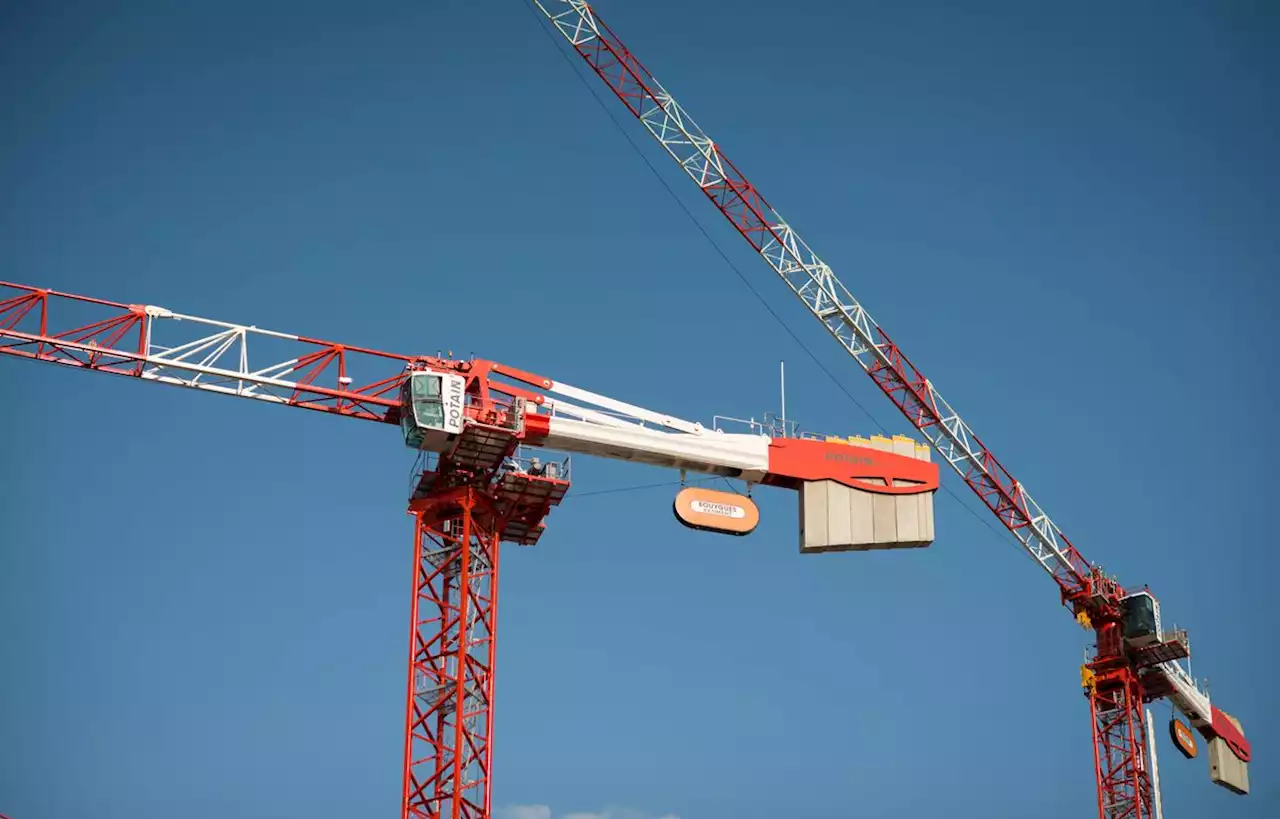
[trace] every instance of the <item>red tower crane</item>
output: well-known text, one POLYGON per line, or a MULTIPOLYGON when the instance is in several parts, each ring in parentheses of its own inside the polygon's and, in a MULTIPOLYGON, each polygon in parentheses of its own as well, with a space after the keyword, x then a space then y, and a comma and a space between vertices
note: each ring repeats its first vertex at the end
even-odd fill
MULTIPOLYGON (((414 563, 403 763, 402 819, 489 819, 499 543, 534 546, 570 485, 570 457, 544 463, 525 455, 525 447, 640 462, 796 491, 800 507, 800 551, 824 552, 928 546, 933 539, 932 497, 940 475, 927 447, 903 437, 866 439, 784 434, 751 421, 744 432, 730 432, 658 413, 495 362, 395 354, 183 314, 151 305, 131 305, 0 281, 0 355, 399 426, 405 443, 425 459, 407 508, 414 521, 414 563)), ((746 535, 759 516, 751 497, 690 487, 677 496, 675 514, 687 527, 746 535)))
POLYGON ((1191 655, 1185 631, 1164 631, 1156 598, 1147 590, 1129 591, 1088 561, 927 379, 818 256, 584 0, 532 0, 536 7, 817 319, 939 453, 1059 586, 1062 603, 1097 637, 1092 656, 1081 672, 1092 715, 1099 816, 1103 819, 1149 819, 1158 813, 1143 704, 1166 696, 1208 738, 1212 780, 1237 793, 1247 793, 1250 746, 1236 720, 1218 708, 1179 662, 1191 655))

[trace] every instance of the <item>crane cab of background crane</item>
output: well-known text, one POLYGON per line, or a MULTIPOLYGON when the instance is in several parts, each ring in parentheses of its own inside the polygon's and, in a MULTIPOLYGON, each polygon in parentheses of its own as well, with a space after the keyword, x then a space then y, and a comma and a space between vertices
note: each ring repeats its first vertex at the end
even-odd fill
POLYGON ((1128 595, 1121 599, 1122 635, 1128 645, 1141 648, 1161 641, 1161 631, 1159 605, 1150 591, 1143 590, 1128 595))

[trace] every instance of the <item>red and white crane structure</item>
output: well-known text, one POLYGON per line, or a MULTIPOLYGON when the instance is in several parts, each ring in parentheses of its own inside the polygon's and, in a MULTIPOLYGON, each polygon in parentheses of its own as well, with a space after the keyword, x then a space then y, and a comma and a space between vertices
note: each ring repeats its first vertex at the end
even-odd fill
POLYGON ((1213 780, 1238 793, 1247 792, 1247 765, 1252 751, 1237 722, 1215 705, 1179 661, 1190 657, 1186 632, 1162 630, 1158 603, 1148 590, 1128 591, 1086 558, 988 448, 821 259, 584 0, 533 0, 536 7, 797 297, 939 453, 1058 585, 1062 603, 1097 637, 1092 658, 1081 670, 1093 721, 1099 816, 1103 819, 1148 819, 1159 814, 1158 794, 1153 786, 1154 760, 1150 758, 1144 704, 1166 696, 1209 741, 1213 780))
MULTIPOLYGON (((405 443, 425 458, 407 507, 414 520, 414 574, 406 703, 402 819, 489 819, 492 725, 499 543, 534 546, 569 487, 569 457, 544 464, 522 455, 526 447, 632 461, 796 491, 800 500, 802 553, 927 546, 932 540, 932 499, 940 474, 926 447, 904 438, 855 439, 770 434, 764 425, 751 423, 745 432, 729 432, 645 409, 497 362, 395 354, 174 312, 154 305, 127 304, 0 281, 0 355, 399 426, 405 443)), ((759 518, 750 497, 690 487, 677 496, 676 514, 688 527, 745 535, 759 518)))
MULTIPOLYGON (((569 486, 568 459, 543 465, 522 456, 524 446, 635 461, 798 491, 802 552, 926 546, 933 539, 931 497, 939 478, 926 448, 904 440, 787 436, 785 426, 732 433, 665 415, 495 362, 395 354, 183 314, 153 306, 115 302, 0 282, 0 354, 399 426, 406 444, 427 454, 408 508, 414 520, 414 573, 406 705, 402 817, 489 819, 491 735, 499 542, 534 545, 569 486), (75 318, 81 310, 98 311, 92 320, 75 318)), ((1235 720, 1220 710, 1180 663, 1190 652, 1185 632, 1163 630, 1157 602, 1147 590, 1129 592, 1084 557, 845 287, 584 1, 534 2, 540 11, 996 516, 1059 586, 1062 603, 1098 637, 1092 658, 1081 670, 1093 720, 1099 815, 1103 819, 1148 819, 1160 813, 1143 704, 1166 696, 1209 741, 1215 782, 1246 793, 1250 746, 1235 720)), ((713 519, 742 512, 750 499, 730 495, 679 515, 685 524, 742 533, 713 519)))

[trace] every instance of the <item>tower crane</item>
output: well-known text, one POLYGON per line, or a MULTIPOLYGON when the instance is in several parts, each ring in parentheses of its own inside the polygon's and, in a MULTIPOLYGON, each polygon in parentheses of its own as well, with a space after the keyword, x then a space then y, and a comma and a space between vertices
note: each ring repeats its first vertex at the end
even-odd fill
MULTIPOLYGON (((1091 714, 1100 819, 1146 819, 1159 816, 1158 790, 1153 786, 1154 764, 1144 712, 1145 703, 1167 697, 1208 741, 1211 779, 1235 793, 1247 794, 1250 747, 1237 720, 1219 708, 1180 662, 1191 657, 1186 631, 1163 629, 1158 601, 1148 589, 1128 590, 1084 556, 991 451, 820 258, 584 0, 533 0, 533 4, 796 296, 926 439, 1059 587, 1061 603, 1097 638, 1090 658, 1080 671, 1091 714)), ((1186 731, 1179 743, 1193 742, 1186 731)))
MULTIPOLYGON (((414 570, 404 734, 402 819, 489 819, 499 543, 533 546, 570 487, 570 457, 579 454, 644 463, 797 492, 802 553, 927 547, 933 540, 933 498, 940 474, 928 447, 904 436, 840 437, 796 433, 788 423, 747 421, 738 433, 676 418, 493 361, 396 354, 174 312, 157 306, 122 303, 0 281, 0 355, 398 426, 405 444, 423 458, 407 508, 414 521, 414 570), (542 463, 527 451, 557 451, 565 457, 542 463)), ((687 527, 740 536, 753 530, 760 514, 750 496, 690 486, 675 496, 675 516, 687 527)))

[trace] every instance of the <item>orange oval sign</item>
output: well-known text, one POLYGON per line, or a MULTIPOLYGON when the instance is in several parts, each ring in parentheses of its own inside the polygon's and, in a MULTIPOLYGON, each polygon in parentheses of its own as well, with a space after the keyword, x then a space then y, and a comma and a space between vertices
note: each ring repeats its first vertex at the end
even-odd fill
POLYGON ((759 521, 759 510, 750 498, 739 494, 689 486, 678 493, 673 504, 674 513, 680 522, 690 528, 742 536, 754 531, 759 521))
POLYGON ((1198 747, 1195 737, 1190 728, 1178 719, 1172 718, 1169 725, 1170 735, 1177 749, 1188 759, 1195 758, 1198 752, 1198 747))

